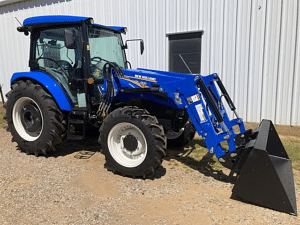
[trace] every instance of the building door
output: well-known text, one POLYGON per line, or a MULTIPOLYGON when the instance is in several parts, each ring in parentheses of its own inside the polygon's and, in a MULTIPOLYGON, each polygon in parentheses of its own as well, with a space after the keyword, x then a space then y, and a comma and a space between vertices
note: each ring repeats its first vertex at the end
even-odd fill
POLYGON ((190 73, 190 70, 194 74, 200 74, 201 70, 201 41, 204 31, 197 31, 193 32, 177 33, 167 34, 169 41, 169 71, 171 72, 186 73, 190 73))

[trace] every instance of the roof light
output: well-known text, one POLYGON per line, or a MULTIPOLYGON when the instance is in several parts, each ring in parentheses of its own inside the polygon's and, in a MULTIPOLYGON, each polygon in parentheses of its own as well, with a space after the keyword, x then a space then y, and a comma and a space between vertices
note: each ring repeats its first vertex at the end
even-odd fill
POLYGON ((95 24, 94 23, 94 22, 93 18, 89 18, 89 20, 88 20, 91 25, 95 24))
POLYGON ((125 27, 120 31, 125 35, 127 32, 127 27, 125 27))

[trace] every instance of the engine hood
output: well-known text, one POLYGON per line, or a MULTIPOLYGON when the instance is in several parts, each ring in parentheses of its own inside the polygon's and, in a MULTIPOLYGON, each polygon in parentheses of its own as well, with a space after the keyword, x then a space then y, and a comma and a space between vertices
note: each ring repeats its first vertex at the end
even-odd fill
POLYGON ((136 79, 143 80, 151 82, 157 82, 162 83, 166 82, 170 83, 171 82, 182 81, 188 79, 193 79, 196 75, 187 74, 171 72, 161 71, 138 68, 136 69, 127 69, 123 70, 125 75, 136 79))
POLYGON ((148 88, 154 86, 159 86, 161 92, 165 92, 169 94, 176 92, 184 94, 195 93, 190 90, 196 87, 196 83, 200 76, 199 74, 197 75, 179 73, 162 71, 145 69, 137 68, 139 69, 124 69, 123 71, 125 76, 122 78, 120 78, 120 81, 122 88, 148 88))

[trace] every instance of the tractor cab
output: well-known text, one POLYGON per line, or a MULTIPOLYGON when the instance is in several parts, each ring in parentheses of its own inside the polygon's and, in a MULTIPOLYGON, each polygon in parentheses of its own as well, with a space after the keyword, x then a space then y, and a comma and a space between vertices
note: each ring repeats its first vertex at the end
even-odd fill
POLYGON ((126 32, 126 27, 113 27, 105 26, 93 23, 93 19, 88 17, 64 16, 42 16, 24 19, 23 26, 17 29, 27 35, 31 32, 31 40, 29 65, 31 71, 38 71, 51 77, 63 91, 71 108, 72 113, 69 114, 68 123, 69 128, 76 127, 76 134, 68 132, 68 139, 84 139, 87 122, 93 123, 98 127, 99 123, 95 116, 100 104, 103 100, 103 96, 101 89, 104 82, 103 66, 108 63, 115 65, 120 69, 126 69, 128 64, 125 53, 127 46, 123 44, 121 34, 126 32))
POLYGON ((54 78, 64 91, 74 110, 86 111, 91 113, 94 110, 93 105, 99 105, 101 98, 99 89, 104 82, 103 71, 103 66, 108 62, 114 63, 123 69, 127 67, 125 52, 125 47, 122 40, 121 33, 125 33, 125 27, 110 27, 94 24, 92 19, 87 17, 61 16, 43 16, 25 19, 23 27, 19 27, 18 30, 25 33, 31 32, 31 51, 29 65, 31 71, 40 71, 54 78))

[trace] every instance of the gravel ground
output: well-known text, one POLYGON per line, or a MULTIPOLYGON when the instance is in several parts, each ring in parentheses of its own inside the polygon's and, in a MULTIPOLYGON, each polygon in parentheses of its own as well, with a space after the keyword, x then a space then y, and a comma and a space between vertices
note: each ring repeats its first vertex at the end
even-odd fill
MULTIPOLYGON (((20 152, 15 143, 11 142, 11 134, 0 128, 0 200, 0 224, 300 224, 300 218, 239 201, 230 198, 233 185, 226 180, 226 175, 229 171, 216 172, 197 170, 187 167, 170 154, 158 171, 155 178, 151 180, 133 179, 113 174, 104 168, 104 156, 97 151, 99 147, 94 140, 87 140, 79 142, 67 142, 54 155, 47 157, 37 157, 20 152), (84 150, 89 151, 92 155, 89 159, 79 159, 75 157, 84 150)), ((298 200, 300 196, 299 186, 299 172, 295 172, 296 193, 298 200)))

